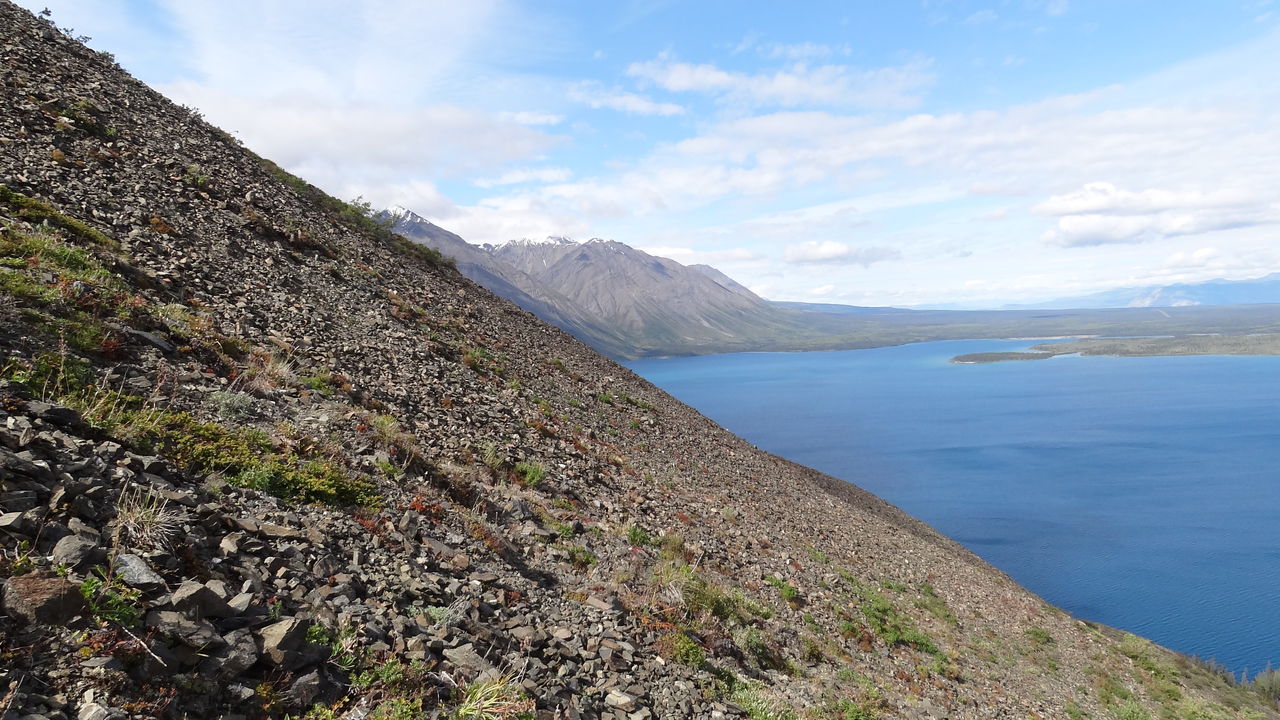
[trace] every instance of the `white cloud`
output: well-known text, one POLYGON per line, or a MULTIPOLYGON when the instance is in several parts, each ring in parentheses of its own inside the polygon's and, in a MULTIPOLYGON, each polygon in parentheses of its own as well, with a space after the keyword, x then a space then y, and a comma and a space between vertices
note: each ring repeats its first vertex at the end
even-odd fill
POLYGON ((1192 251, 1182 251, 1172 254, 1165 260, 1164 267, 1172 269, 1201 268, 1219 263, 1222 256, 1221 251, 1215 247, 1205 247, 1192 251))
POLYGON ((1093 182, 1072 193, 1052 197, 1032 208, 1037 213, 1061 216, 1054 228, 1047 231, 1041 238, 1047 243, 1067 247, 1146 242, 1181 236, 1280 222, 1280 204, 1271 203, 1237 190, 1225 189, 1211 192, 1150 189, 1137 192, 1123 190, 1110 183, 1093 182))
POLYGON ((809 295, 820 297, 830 295, 836 288, 836 286, 832 284, 827 284, 825 285, 813 288, 808 291, 809 295))
POLYGON ((535 129, 503 121, 484 113, 449 105, 396 109, 377 105, 349 103, 298 93, 268 103, 185 81, 161 90, 177 101, 201 107, 214 123, 237 134, 246 144, 325 188, 351 180, 381 181, 399 175, 435 176, 488 171, 507 163, 540 154, 561 140, 535 129))
POLYGON ((900 253, 895 249, 883 247, 853 247, 837 241, 808 241, 789 246, 784 250, 784 260, 789 263, 808 264, 861 265, 865 267, 877 262, 900 258, 900 253))
POLYGON ((543 183, 563 182, 569 180, 572 176, 572 171, 567 168, 559 167, 544 167, 540 168, 520 168, 506 171, 496 178, 481 178, 472 183, 478 187, 485 188, 534 182, 543 183))
POLYGON ((1090 213, 1125 215, 1130 214, 1143 214, 1175 209, 1189 209, 1235 207, 1246 205, 1257 201, 1244 192, 1228 189, 1209 192, 1150 189, 1136 192, 1123 190, 1113 184, 1105 182, 1093 182, 1085 185, 1079 190, 1063 195, 1054 196, 1032 208, 1034 212, 1050 215, 1064 215, 1090 213))
POLYGON ((847 45, 835 46, 808 42, 795 44, 780 44, 776 43, 759 47, 758 52, 764 57, 771 59, 782 59, 796 61, 802 61, 828 58, 839 55, 850 55, 852 51, 851 47, 847 45))
POLYGON ((840 65, 810 66, 804 63, 796 63, 772 73, 751 74, 727 71, 710 64, 693 64, 676 61, 670 54, 665 53, 650 61, 633 63, 627 69, 627 75, 648 81, 668 91, 705 93, 721 97, 731 102, 788 107, 805 106, 848 106, 897 109, 916 107, 920 102, 920 94, 932 85, 931 60, 918 59, 899 66, 862 70, 840 65))
POLYGON ((975 12, 968 16, 963 22, 963 24, 970 25, 978 25, 990 23, 998 20, 998 15, 992 10, 988 9, 984 9, 975 12))
POLYGON ((584 82, 571 87, 568 92, 568 97, 574 101, 595 109, 610 109, 630 114, 639 115, 673 116, 685 113, 683 106, 671 103, 658 102, 639 94, 613 89, 607 89, 594 82, 584 82))
POLYGON ((561 124, 565 119, 563 115, 525 111, 517 112, 502 112, 497 114, 498 119, 511 122, 522 125, 535 126, 548 126, 561 124))

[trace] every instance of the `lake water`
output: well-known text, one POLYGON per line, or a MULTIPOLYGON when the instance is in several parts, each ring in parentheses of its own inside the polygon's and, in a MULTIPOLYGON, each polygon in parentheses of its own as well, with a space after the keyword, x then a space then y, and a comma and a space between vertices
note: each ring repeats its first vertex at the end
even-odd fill
POLYGON ((1058 357, 1050 360, 969 365, 948 362, 960 353, 1025 349, 1028 341, 953 341, 843 352, 741 354, 637 361, 630 368, 759 447, 852 482, 883 497, 960 542, 1050 602, 1075 615, 1135 632, 1181 652, 1215 658, 1237 673, 1247 667, 1252 676, 1280 654, 1280 358, 1219 356, 1158 358, 1058 357))

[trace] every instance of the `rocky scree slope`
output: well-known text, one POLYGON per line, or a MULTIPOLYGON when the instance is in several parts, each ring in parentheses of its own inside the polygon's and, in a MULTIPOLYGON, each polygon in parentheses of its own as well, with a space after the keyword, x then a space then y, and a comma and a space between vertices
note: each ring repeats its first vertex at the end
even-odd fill
POLYGON ((445 262, 254 155, 226 135, 127 76, 113 63, 9 3, 0 4, 0 440, 0 716, 90 719, 132 717, 751 718, 1276 717, 1275 711, 1209 669, 1136 638, 1089 626, 1047 605, 959 546, 851 485, 760 452, 578 342, 465 280, 445 262))

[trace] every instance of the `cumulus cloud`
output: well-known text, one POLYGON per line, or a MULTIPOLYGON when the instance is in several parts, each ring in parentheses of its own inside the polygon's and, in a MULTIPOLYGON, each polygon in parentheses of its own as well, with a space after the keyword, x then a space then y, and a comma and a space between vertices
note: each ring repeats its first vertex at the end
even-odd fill
POLYGON ((884 247, 853 247, 837 241, 808 241, 789 246, 784 250, 784 260, 790 263, 804 264, 861 265, 865 267, 877 262, 896 259, 902 257, 896 249, 884 247))
POLYGON ((1107 182, 1093 182, 1074 192, 1053 197, 1033 207, 1033 211, 1042 214, 1060 216, 1055 227, 1045 232, 1042 238, 1046 243, 1066 247, 1079 247, 1121 243, 1137 243, 1280 222, 1280 204, 1268 203, 1248 193, 1227 189, 1209 192, 1154 189, 1127 191, 1107 182))
POLYGON ((211 121, 235 133, 247 144, 283 165, 326 187, 345 178, 378 180, 400 173, 447 175, 490 170, 511 161, 539 155, 561 139, 481 112, 450 105, 398 109, 376 105, 333 100, 306 94, 295 94, 267 103, 190 82, 183 82, 161 89, 180 102, 203 108, 211 121), (428 139, 446 137, 448 142, 433 142, 428 139))
POLYGON ((610 109, 630 114, 642 115, 670 116, 683 114, 686 110, 681 106, 673 103, 659 102, 645 96, 616 89, 607 89, 594 82, 582 82, 570 88, 568 94, 569 99, 595 109, 610 109))
POLYGON ((865 70, 839 65, 810 66, 800 61, 777 71, 753 74, 724 70, 714 65, 679 62, 668 52, 651 61, 632 63, 627 70, 628 75, 654 84, 668 91, 706 93, 731 101, 764 106, 850 106, 889 109, 915 108, 920 102, 922 93, 934 83, 929 59, 917 59, 903 65, 865 70))
POLYGON ((1137 192, 1124 190, 1108 182, 1093 182, 1085 185, 1079 190, 1063 195, 1053 196, 1032 208, 1034 212, 1049 215, 1066 215, 1088 213, 1125 215, 1140 214, 1176 209, 1236 207, 1246 205, 1254 201, 1247 193, 1229 189, 1210 192, 1194 191, 1174 191, 1159 189, 1149 189, 1137 192))

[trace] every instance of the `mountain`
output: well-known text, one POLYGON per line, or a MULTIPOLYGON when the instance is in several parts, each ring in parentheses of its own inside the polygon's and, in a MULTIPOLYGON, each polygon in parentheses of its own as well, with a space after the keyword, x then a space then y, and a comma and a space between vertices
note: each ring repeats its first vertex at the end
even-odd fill
POLYGON ((521 239, 497 245, 472 245, 404 208, 383 210, 379 217, 390 222, 393 230, 455 259, 460 272, 473 281, 567 331, 602 352, 620 358, 745 350, 807 332, 793 315, 770 304, 708 265, 687 267, 673 260, 653 256, 619 242, 595 239, 580 243, 560 236, 543 240, 521 239))
POLYGON ((619 242, 595 239, 578 244, 559 239, 552 242, 511 242, 491 248, 492 256, 523 271, 611 327, 615 327, 643 351, 669 352, 673 348, 695 349, 699 345, 719 346, 759 335, 766 326, 777 321, 769 304, 743 288, 731 289, 703 273, 669 259, 653 256, 619 242))
POLYGON ((1198 283, 1122 288, 1086 295, 1032 304, 1008 306, 1016 309, 1041 308, 1162 307, 1176 307, 1208 305, 1280 304, 1280 273, 1273 273, 1256 279, 1233 281, 1221 279, 1198 283))
POLYGON ((615 329, 603 323, 601 319, 589 315, 568 298, 530 276, 518 268, 495 258, 488 247, 472 245, 457 235, 439 227, 406 208, 394 207, 383 211, 375 216, 378 221, 389 223, 396 232, 411 240, 432 248, 453 259, 458 270, 470 280, 582 340, 600 351, 613 356, 626 356, 632 349, 632 343, 615 329))
POLYGON ((610 718, 774 718, 1280 717, 1280 712, 1215 668, 1054 609, 951 540, 855 486, 760 451, 573 338, 466 279, 444 258, 281 169, 33 15, 5 1, 0 6, 0 498, 0 708, 6 717, 610 718))

